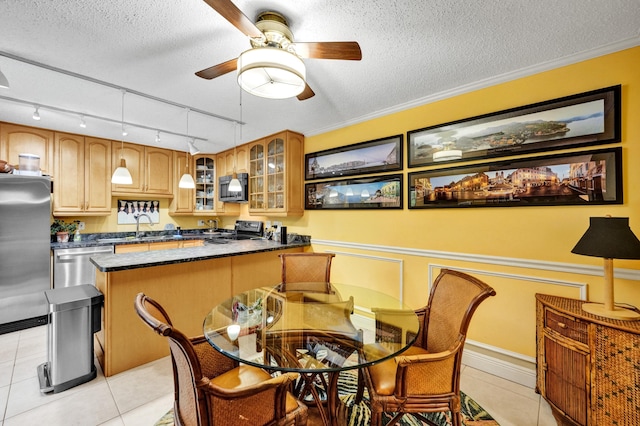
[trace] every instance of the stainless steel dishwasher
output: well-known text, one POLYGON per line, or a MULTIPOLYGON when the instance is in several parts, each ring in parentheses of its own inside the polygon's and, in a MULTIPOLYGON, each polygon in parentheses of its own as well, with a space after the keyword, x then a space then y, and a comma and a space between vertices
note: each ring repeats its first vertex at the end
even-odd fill
POLYGON ((109 254, 114 252, 114 246, 106 246, 86 247, 54 250, 54 268, 53 287, 58 288, 69 287, 77 285, 88 284, 95 285, 96 267, 90 261, 90 257, 100 254, 109 254))

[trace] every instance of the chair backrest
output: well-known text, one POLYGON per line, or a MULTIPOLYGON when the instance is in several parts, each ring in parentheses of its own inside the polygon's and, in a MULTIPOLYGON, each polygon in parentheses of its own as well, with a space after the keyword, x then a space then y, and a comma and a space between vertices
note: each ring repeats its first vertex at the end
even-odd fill
POLYGON ((204 397, 194 384, 202 380, 202 369, 195 350, 188 337, 173 327, 168 315, 160 304, 142 293, 138 293, 135 300, 135 310, 145 324, 158 334, 168 338, 174 374, 175 410, 175 415, 179 417, 181 425, 198 425, 207 424, 208 420, 207 407, 204 397))
POLYGON ((417 311, 418 315, 424 319, 421 335, 416 344, 426 349, 430 352, 440 352, 449 349, 461 338, 464 343, 471 318, 480 303, 488 297, 496 294, 493 288, 476 278, 458 271, 443 269, 434 282, 431 291, 427 307, 421 311, 417 311))
POLYGON ((330 278, 331 261, 336 254, 330 253, 287 253, 280 255, 282 267, 282 279, 280 291, 299 291, 331 293, 330 278), (294 285, 297 283, 305 283, 298 286, 294 285))

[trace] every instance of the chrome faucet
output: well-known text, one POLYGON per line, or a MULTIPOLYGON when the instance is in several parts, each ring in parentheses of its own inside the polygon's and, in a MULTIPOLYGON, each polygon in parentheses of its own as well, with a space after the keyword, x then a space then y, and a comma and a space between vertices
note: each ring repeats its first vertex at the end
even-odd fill
POLYGON ((217 219, 211 219, 213 220, 208 220, 209 225, 209 229, 210 231, 214 231, 218 229, 218 226, 219 224, 217 219), (215 223, 215 226, 212 226, 212 223, 215 223))
POLYGON ((150 224, 152 224, 152 221, 149 215, 142 213, 144 214, 139 214, 139 215, 135 217, 136 221, 136 229, 135 238, 139 238, 141 236, 140 233, 139 228, 140 222, 140 218, 144 216, 145 218, 146 216, 150 224))

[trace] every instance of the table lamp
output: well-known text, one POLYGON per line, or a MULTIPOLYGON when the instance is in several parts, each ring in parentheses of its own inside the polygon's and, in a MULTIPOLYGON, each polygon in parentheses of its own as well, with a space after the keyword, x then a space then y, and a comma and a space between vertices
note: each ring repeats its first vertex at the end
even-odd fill
POLYGON ((604 304, 596 303, 586 303, 582 305, 582 309, 587 312, 599 316, 623 320, 640 320, 640 313, 614 305, 614 295, 613 282, 614 278, 613 259, 640 259, 640 242, 629 227, 629 218, 606 216, 608 217, 591 217, 589 227, 585 233, 572 250, 572 253, 604 258, 604 304))

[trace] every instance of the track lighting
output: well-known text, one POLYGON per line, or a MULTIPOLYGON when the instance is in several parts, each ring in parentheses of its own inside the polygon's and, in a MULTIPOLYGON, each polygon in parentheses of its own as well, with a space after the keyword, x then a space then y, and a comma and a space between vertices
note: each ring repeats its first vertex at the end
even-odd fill
POLYGON ((155 140, 156 143, 159 143, 161 141, 160 132, 158 129, 155 140))
POLYGON ((122 136, 127 136, 128 134, 128 133, 123 123, 122 128, 122 136))
POLYGON ((32 117, 33 117, 34 120, 39 120, 41 119, 38 109, 39 111, 39 106, 35 106, 35 110, 32 117))
POLYGON ((193 138, 192 140, 188 142, 189 151, 191 155, 195 155, 201 152, 200 151, 195 145, 194 142, 193 138))
POLYGON ((4 88, 8 89, 9 87, 9 83, 6 77, 2 72, 0 69, 0 88, 4 88))
POLYGON ((81 128, 85 128, 87 127, 86 124, 84 117, 85 116, 80 116, 80 126, 81 128))

